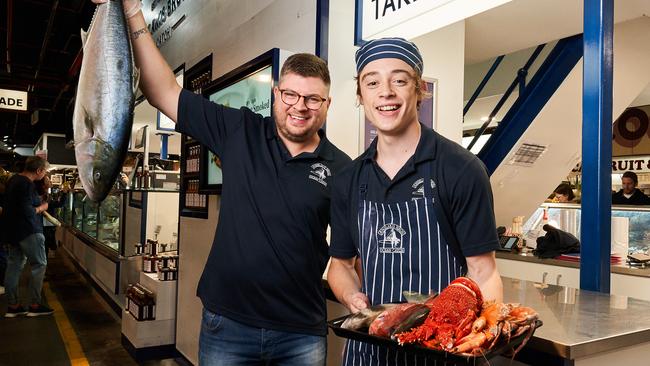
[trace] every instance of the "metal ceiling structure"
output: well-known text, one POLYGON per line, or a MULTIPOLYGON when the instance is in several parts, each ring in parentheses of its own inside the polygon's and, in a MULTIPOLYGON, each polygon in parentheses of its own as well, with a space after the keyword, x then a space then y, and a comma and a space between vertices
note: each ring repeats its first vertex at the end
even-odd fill
POLYGON ((72 134, 71 122, 78 75, 81 62, 81 49, 80 28, 87 29, 96 6, 89 0, 2 0, 0 4, 0 45, 2 51, 0 58, 0 88, 28 92, 28 108, 26 112, 0 109, 0 165, 13 158, 10 148, 14 146, 33 146, 44 132, 72 134))

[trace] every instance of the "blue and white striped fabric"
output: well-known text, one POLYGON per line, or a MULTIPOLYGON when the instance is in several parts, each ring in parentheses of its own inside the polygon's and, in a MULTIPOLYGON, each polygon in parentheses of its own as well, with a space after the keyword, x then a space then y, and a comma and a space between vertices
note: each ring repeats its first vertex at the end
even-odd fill
MULTIPOLYGON (((402 291, 413 291, 422 293, 439 292, 456 278, 463 275, 467 269, 455 257, 441 234, 434 207, 433 193, 429 185, 425 185, 424 197, 403 202, 391 203, 374 202, 365 199, 365 193, 360 194, 358 213, 359 243, 358 252, 362 262, 363 280, 361 291, 367 295, 372 305, 386 303, 405 302, 402 291)), ((349 340, 346 346, 343 365, 347 366, 420 365, 436 365, 435 361, 396 350, 356 341, 349 340)), ((425 173, 424 182, 430 181, 430 176, 425 173)))
POLYGON ((417 46, 413 43, 402 38, 382 38, 369 41, 356 51, 355 58, 357 75, 359 75, 365 66, 372 61, 385 58, 394 58, 402 60, 411 66, 420 77, 423 71, 423 59, 417 46))

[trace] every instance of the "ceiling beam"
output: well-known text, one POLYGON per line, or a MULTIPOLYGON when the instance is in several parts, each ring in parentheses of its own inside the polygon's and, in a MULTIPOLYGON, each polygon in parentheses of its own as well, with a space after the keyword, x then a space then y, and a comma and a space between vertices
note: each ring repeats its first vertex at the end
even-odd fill
POLYGON ((7 0, 7 21, 6 44, 6 70, 8 74, 11 74, 11 55, 13 32, 13 0, 7 0))
MULTIPOLYGON (((46 52, 50 37, 52 33, 53 23, 54 25, 54 20, 58 6, 59 0, 55 0, 50 11, 50 15, 48 21, 46 31, 40 53, 38 63, 34 77, 34 83, 38 78, 38 77, 46 52)), ((33 91, 33 87, 28 91, 33 91)))

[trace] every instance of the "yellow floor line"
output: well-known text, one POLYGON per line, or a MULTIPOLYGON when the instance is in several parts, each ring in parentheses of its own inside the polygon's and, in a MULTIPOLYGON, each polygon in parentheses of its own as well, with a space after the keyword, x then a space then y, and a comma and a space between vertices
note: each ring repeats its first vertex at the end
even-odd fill
POLYGON ((76 333, 69 320, 63 308, 55 294, 50 288, 48 283, 44 283, 43 288, 48 304, 54 311, 54 317, 59 331, 65 346, 68 357, 72 366, 88 366, 89 364, 86 358, 76 333))

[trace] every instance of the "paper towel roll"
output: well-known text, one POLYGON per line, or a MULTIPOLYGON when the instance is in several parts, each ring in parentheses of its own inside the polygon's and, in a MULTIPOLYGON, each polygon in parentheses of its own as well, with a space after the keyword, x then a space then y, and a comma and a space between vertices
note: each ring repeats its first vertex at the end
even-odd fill
POLYGON ((629 218, 625 217, 611 217, 611 253, 619 255, 626 259, 628 253, 629 239, 629 218))

